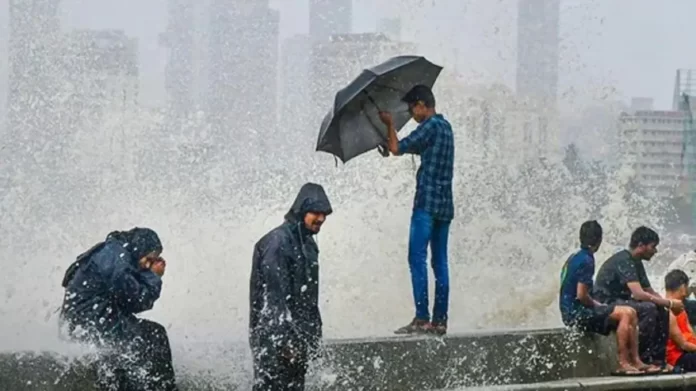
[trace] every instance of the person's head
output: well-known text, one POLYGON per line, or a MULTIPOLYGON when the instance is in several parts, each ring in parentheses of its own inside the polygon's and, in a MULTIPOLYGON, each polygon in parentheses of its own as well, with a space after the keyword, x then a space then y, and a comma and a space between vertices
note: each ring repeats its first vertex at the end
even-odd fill
POLYGON ((600 224, 595 220, 591 220, 583 223, 580 229, 579 236, 581 247, 591 250, 593 253, 598 251, 598 250, 601 245, 603 237, 603 230, 600 224))
POLYGON ((640 226, 632 234, 630 239, 629 248, 633 256, 642 260, 650 260, 657 252, 657 247, 659 243, 659 235, 653 230, 644 226, 640 226))
POLYGON ((137 261, 138 266, 143 269, 149 268, 160 256, 163 250, 162 244, 156 232, 153 229, 136 227, 128 231, 118 231, 110 233, 108 236, 116 239, 123 243, 123 247, 131 254, 133 260, 137 261))
POLYGON ((685 272, 678 269, 674 269, 669 272, 665 277, 665 288, 670 297, 680 300, 683 300, 689 296, 689 278, 685 272))
POLYGON ((322 186, 314 183, 306 183, 300 190, 291 208, 285 216, 286 220, 293 223, 301 223, 308 232, 315 234, 319 232, 328 215, 332 214, 332 208, 327 196, 322 186))
POLYGON ((409 113, 415 121, 419 123, 425 120, 434 114, 435 114, 435 98, 431 89, 424 85, 416 85, 400 99, 408 105, 409 113))

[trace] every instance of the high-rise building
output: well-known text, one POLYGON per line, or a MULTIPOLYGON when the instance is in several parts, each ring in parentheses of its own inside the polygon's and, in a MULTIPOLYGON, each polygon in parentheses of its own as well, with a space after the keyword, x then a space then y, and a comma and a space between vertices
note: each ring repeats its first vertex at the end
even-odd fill
POLYGON ((622 138, 624 153, 635 157, 634 168, 636 175, 642 185, 666 197, 674 192, 685 178, 685 163, 693 160, 694 156, 684 156, 687 117, 683 111, 647 110, 640 110, 636 111, 623 113, 620 118, 620 130, 622 138))
POLYGON ((696 107, 696 82, 696 69, 678 69, 676 72, 672 110, 681 110, 683 102, 683 95, 689 95, 691 98, 691 103, 692 107, 696 107))
POLYGON ((323 114, 333 105, 335 93, 360 74, 363 69, 376 65, 392 57, 399 55, 412 54, 416 49, 416 45, 409 43, 392 41, 383 34, 379 33, 361 33, 357 34, 333 34, 327 42, 314 42, 312 48, 310 75, 311 84, 310 89, 314 105, 319 111, 319 118, 323 118, 323 114))
POLYGON ((170 118, 178 119, 187 117, 194 108, 196 103, 193 94, 194 89, 193 60, 196 47, 193 40, 194 34, 197 30, 194 15, 196 7, 196 0, 168 0, 167 6, 168 12, 168 22, 167 31, 160 35, 160 44, 168 49, 168 58, 165 70, 165 86, 168 96, 170 118))
POLYGON ((9 17, 8 96, 7 109, 9 141, 23 142, 29 140, 41 140, 60 131, 56 110, 61 82, 60 66, 58 59, 61 41, 58 11, 60 0, 9 0, 9 17), (37 136, 39 132, 45 137, 37 136))
POLYGON ((137 106, 139 86, 138 73, 138 48, 137 39, 126 36, 122 30, 78 30, 67 34, 63 42, 64 48, 62 55, 62 74, 65 82, 61 94, 63 98, 61 103, 62 109, 66 114, 64 124, 70 126, 78 126, 84 122, 99 122, 107 112, 124 112, 137 106))
POLYGON ((280 99, 279 112, 279 120, 283 128, 289 130, 288 136, 311 129, 312 119, 308 106, 312 104, 310 88, 310 68, 311 40, 310 36, 304 34, 292 36, 283 41, 281 48, 279 94, 280 99), (292 117, 292 121, 283 121, 283 119, 292 117))
POLYGON ((172 115, 177 120, 175 124, 186 129, 186 124, 204 119, 212 125, 212 132, 207 135, 217 140, 206 140, 218 144, 235 133, 241 132, 252 133, 260 127, 267 128, 276 126, 276 93, 277 89, 279 12, 268 7, 268 0, 261 0, 252 2, 236 0, 169 0, 169 27, 161 38, 162 44, 169 48, 169 57, 166 73, 166 81, 172 115))
POLYGON ((216 32, 210 36, 209 57, 209 86, 207 108, 214 130, 221 141, 233 137, 236 141, 258 136, 259 140, 263 140, 264 134, 276 125, 276 104, 278 57, 279 12, 268 7, 268 1, 259 1, 251 3, 234 0, 212 0, 210 16, 210 30, 216 32))
POLYGON ((314 39, 325 41, 333 34, 347 34, 352 32, 353 0, 310 0, 309 34, 314 39))
MULTIPOLYGON (((308 129, 309 134, 316 132, 323 117, 323 106, 317 107, 317 95, 322 87, 323 80, 318 79, 322 75, 315 69, 323 60, 319 57, 323 56, 322 49, 317 49, 318 45, 329 45, 331 37, 337 34, 348 34, 352 33, 353 0, 309 0, 309 35, 304 38, 296 37, 285 45, 283 49, 283 55, 289 65, 291 61, 300 64, 300 71, 293 70, 287 66, 284 66, 282 76, 284 85, 293 86, 294 94, 304 90, 304 95, 301 102, 308 107, 303 111, 302 118, 295 125, 297 132, 303 132, 308 129), (294 60, 290 60, 291 56, 294 60)), ((285 103, 286 107, 282 112, 287 112, 289 105, 285 103)), ((335 51, 333 55, 342 56, 335 51)), ((284 90, 290 91, 289 87, 284 90)))
POLYGON ((556 103, 558 86, 559 40, 559 16, 560 0, 518 0, 517 72, 516 79, 516 91, 518 95, 526 99, 532 99, 539 102, 543 105, 552 106, 556 103))
MULTIPOLYGON (((9 67, 7 54, 3 55, 0 55, 0 137, 5 138, 7 121, 7 107, 8 85, 9 67)), ((9 10, 5 1, 0 6, 0 53, 8 53, 9 21, 9 10)))

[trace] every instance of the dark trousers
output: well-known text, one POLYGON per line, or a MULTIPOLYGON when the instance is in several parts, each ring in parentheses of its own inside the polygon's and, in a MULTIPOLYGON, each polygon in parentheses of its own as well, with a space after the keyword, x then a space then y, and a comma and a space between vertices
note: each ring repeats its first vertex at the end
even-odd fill
POLYGON ((177 389, 172 361, 171 349, 165 328, 158 323, 143 319, 139 319, 128 326, 125 335, 109 344, 110 348, 98 370, 99 378, 98 389, 104 391, 176 391, 177 389))
POLYGON ((683 371, 688 372, 696 372, 696 353, 685 353, 676 361, 676 366, 682 368, 683 371))
POLYGON ((639 352, 641 360, 647 363, 665 363, 666 348, 669 332, 669 312, 665 308, 657 306, 654 303, 631 300, 618 300, 613 304, 628 306, 636 310, 638 318, 639 336, 639 352))
MULTIPOLYGON (((290 360, 277 354, 267 353, 269 350, 253 349, 252 352, 254 356, 254 380, 253 391, 304 391, 305 387, 305 378, 308 366, 307 360, 303 359, 290 360)), ((301 355, 306 357, 306 354, 301 355)))

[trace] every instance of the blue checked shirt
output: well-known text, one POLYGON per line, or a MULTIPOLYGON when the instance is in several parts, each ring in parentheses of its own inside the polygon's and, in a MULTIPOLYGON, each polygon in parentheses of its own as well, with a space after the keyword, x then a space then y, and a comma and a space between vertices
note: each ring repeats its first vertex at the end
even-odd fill
POLYGON ((441 114, 436 114, 423 122, 412 132, 398 143, 398 154, 410 153, 420 155, 421 163, 417 173, 417 180, 416 191, 413 208, 426 210, 434 219, 447 221, 452 220, 454 213, 452 186, 454 155, 454 143, 451 125, 441 114))

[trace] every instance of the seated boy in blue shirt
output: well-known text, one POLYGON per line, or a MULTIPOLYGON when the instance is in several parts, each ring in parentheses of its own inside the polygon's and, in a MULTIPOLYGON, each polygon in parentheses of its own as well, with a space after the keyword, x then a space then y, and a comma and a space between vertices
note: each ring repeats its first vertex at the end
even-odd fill
POLYGON ((580 228, 580 250, 569 257, 561 271, 560 308, 564 324, 582 331, 598 333, 602 335, 609 335, 612 331, 616 331, 619 367, 612 375, 640 375, 648 373, 656 373, 660 371, 659 367, 645 364, 639 359, 638 346, 637 315, 635 310, 627 306, 606 305, 598 302, 590 296, 595 268, 594 253, 600 248, 604 231, 597 221, 585 221, 580 228))

